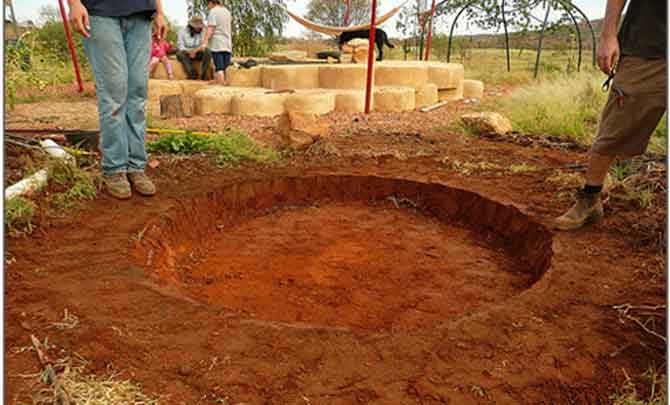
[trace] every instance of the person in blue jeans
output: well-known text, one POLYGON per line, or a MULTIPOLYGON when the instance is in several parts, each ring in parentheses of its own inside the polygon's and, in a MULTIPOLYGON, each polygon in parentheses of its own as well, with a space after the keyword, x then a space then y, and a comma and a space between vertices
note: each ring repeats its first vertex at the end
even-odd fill
POLYGON ((147 158, 145 148, 146 118, 144 108, 148 92, 148 71, 153 19, 159 38, 166 38, 167 28, 160 0, 69 0, 69 18, 74 30, 83 36, 83 44, 95 78, 100 123, 103 182, 106 191, 115 198, 124 199, 132 197, 131 187, 140 195, 151 196, 156 193, 156 187, 145 173, 147 158))

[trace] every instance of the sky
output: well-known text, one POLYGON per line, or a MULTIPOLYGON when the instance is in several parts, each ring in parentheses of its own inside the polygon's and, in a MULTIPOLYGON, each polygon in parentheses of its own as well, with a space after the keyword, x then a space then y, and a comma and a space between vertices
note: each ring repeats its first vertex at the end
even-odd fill
MULTIPOLYGON (((50 4, 58 7, 58 0, 14 0, 14 7, 18 21, 32 20, 37 21, 38 11, 41 6, 50 4)), ((187 20, 186 9, 186 0, 163 0, 163 5, 165 13, 173 20, 177 21, 178 25, 185 25, 187 20)), ((582 9, 590 19, 602 18, 604 15, 606 0, 573 0, 573 3, 582 9)), ((308 0, 286 0, 287 5, 290 10, 298 14, 306 15, 307 6, 308 0)), ((285 28, 285 35, 292 37, 304 36, 306 31, 291 19, 285 28)), ((401 4, 404 0, 379 0, 380 5, 378 13, 382 14, 394 7, 401 4)), ((395 36, 395 19, 392 19, 383 26, 391 36, 395 36)), ((469 33, 479 33, 482 31, 469 31, 462 27, 456 32, 460 34, 469 33)), ((447 20, 438 25, 437 31, 446 31, 446 23, 450 22, 447 20)))

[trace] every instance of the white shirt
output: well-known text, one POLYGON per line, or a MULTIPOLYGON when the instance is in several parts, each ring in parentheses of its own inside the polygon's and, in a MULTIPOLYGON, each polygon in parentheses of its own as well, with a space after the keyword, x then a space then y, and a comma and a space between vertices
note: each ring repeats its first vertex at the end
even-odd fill
POLYGON ((232 53, 232 37, 231 22, 232 18, 228 9, 222 6, 218 6, 211 9, 207 19, 208 27, 216 27, 211 37, 209 47, 212 52, 222 52, 226 51, 232 53))
POLYGON ((189 27, 186 27, 180 31, 178 35, 178 49, 181 51, 186 51, 198 48, 201 45, 204 38, 204 31, 197 33, 193 36, 190 35, 190 31, 189 27))

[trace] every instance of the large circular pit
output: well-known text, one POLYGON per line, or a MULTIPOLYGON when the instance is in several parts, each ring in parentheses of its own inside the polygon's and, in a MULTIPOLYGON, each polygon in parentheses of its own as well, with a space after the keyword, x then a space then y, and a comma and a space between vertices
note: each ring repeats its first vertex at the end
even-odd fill
POLYGON ((516 295, 536 282, 549 266, 551 258, 551 233, 513 207, 497 203, 474 193, 436 184, 372 177, 323 176, 286 178, 235 184, 184 203, 147 225, 133 252, 143 266, 160 281, 172 284, 190 298, 259 319, 367 329, 399 329, 430 327, 516 295))

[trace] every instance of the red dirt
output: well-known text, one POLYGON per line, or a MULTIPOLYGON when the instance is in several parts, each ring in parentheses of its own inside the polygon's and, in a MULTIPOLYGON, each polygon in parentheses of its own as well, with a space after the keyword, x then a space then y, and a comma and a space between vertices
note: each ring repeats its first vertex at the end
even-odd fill
MULTIPOLYGON (((268 269, 296 273, 307 270, 280 265, 291 253, 293 262, 320 246, 334 247, 350 233, 361 245, 343 245, 350 252, 365 248, 365 255, 348 256, 348 262, 383 257, 386 264, 397 263, 374 249, 387 249, 398 243, 417 244, 413 252, 397 249, 400 259, 418 271, 432 258, 419 255, 424 243, 435 245, 441 257, 448 257, 453 246, 439 241, 456 228, 410 212, 371 205, 368 198, 335 199, 315 211, 277 211, 264 216, 252 215, 210 241, 207 237, 220 218, 187 214, 195 207, 220 207, 224 191, 232 184, 310 176, 379 176, 467 190, 467 195, 519 210, 533 221, 546 225, 570 203, 559 187, 544 181, 552 170, 583 160, 583 154, 453 135, 444 130, 426 130, 417 135, 365 133, 326 139, 321 150, 296 156, 281 167, 222 169, 203 159, 160 159, 161 165, 151 172, 161 191, 157 197, 116 201, 103 196, 63 218, 46 218, 32 238, 7 240, 8 265, 5 270, 7 403, 27 402, 41 383, 18 375, 38 372, 40 367, 34 352, 24 351, 31 333, 54 344, 53 357, 75 353, 90 361, 89 370, 101 375, 120 369, 122 377, 141 383, 146 393, 162 395, 169 404, 210 404, 227 397, 230 404, 399 404, 476 403, 521 404, 606 403, 622 379, 622 368, 632 375, 665 360, 663 345, 630 323, 620 323, 612 305, 665 303, 665 284, 650 277, 664 278, 663 263, 652 244, 641 244, 639 236, 652 232, 632 225, 666 221, 660 193, 653 210, 635 210, 624 204, 610 203, 605 220, 577 232, 553 234, 551 265, 540 280, 524 291, 508 279, 495 289, 502 299, 450 317, 448 311, 439 319, 423 313, 424 327, 407 321, 398 329, 375 328, 395 324, 390 314, 358 324, 353 312, 334 322, 332 314, 298 323, 290 313, 281 313, 278 322, 271 307, 257 317, 241 311, 262 308, 259 301, 214 306, 195 300, 178 285, 155 279, 153 266, 137 265, 147 251, 140 239, 167 253, 179 240, 212 243, 220 250, 218 258, 263 246, 257 257, 275 254, 264 240, 285 234, 286 245, 268 262, 268 269), (485 172, 465 176, 438 163, 445 155, 453 160, 495 163, 504 167, 524 162, 538 167, 539 171, 519 175, 485 172), (79 326, 61 331, 50 326, 61 319, 65 308, 80 318, 79 326), (361 218, 355 227, 335 226, 339 209, 361 218), (406 230, 396 238, 375 244, 386 231, 398 235, 398 229, 406 230), (304 223, 295 229, 286 228, 302 218, 304 223), (253 230, 274 223, 275 229, 253 230), (412 229, 421 229, 421 237, 412 234, 412 229), (324 240, 304 241, 313 235, 324 240), (373 224, 376 232, 363 233, 373 224), (641 221, 652 215, 657 221, 641 221), (302 244, 292 245, 301 236, 302 244)), ((384 287, 380 282, 367 284, 392 304, 420 293, 430 280, 418 278, 384 287)), ((483 223, 495 224, 498 235, 504 228, 504 216, 487 216, 487 211, 462 210, 483 223)), ((538 227, 535 236, 504 238, 509 243, 529 243, 543 240, 538 227)), ((304 289, 328 296, 295 273, 304 289)), ((297 295, 283 294, 267 304, 276 305, 297 295)), ((479 255, 495 255, 489 245, 477 247, 479 255)), ((337 299, 366 286, 365 278, 337 299)), ((218 271, 222 273, 240 261, 222 262, 218 271)), ((315 300, 314 313, 329 305, 315 300)), ((461 309, 471 304, 462 290, 461 309)), ((236 270, 249 278, 259 273, 236 270)), ((432 272, 433 281, 447 283, 432 272)), ((227 281, 232 297, 234 279, 227 281)), ((496 270, 502 280, 506 270, 496 270)), ((505 245, 508 255, 516 250, 505 245)), ((174 249, 176 259, 184 253, 174 249)))
MULTIPOLYGON (((529 235, 544 241, 544 255, 531 268, 509 256, 493 242, 495 237, 440 221, 437 217, 425 215, 415 209, 401 208, 395 197, 389 196, 395 203, 380 201, 375 203, 320 201, 314 187, 310 187, 311 204, 262 211, 255 217, 227 226, 224 219, 232 214, 205 205, 188 211, 187 217, 156 228, 149 227, 140 250, 146 259, 139 263, 177 286, 191 298, 224 307, 254 318, 290 322, 305 322, 369 329, 410 329, 437 324, 482 306, 512 297, 531 285, 546 268, 550 249, 548 234, 523 223, 525 219, 502 206, 490 211, 492 215, 511 218, 508 225, 524 230, 524 235, 517 235, 522 249, 527 249, 529 235), (193 233, 202 221, 193 215, 221 218, 218 225, 193 233), (197 235, 195 239, 183 238, 184 234, 197 235), (192 229, 184 230, 176 223, 182 223, 192 229)), ((282 192, 300 194, 301 182, 289 183, 274 181, 263 188, 263 183, 255 183, 253 202, 285 200, 290 196, 276 194, 283 184, 294 184, 282 192)), ((360 187, 359 179, 338 178, 338 187, 349 190, 360 187)), ((236 194, 223 192, 217 202, 222 205, 236 194)), ((368 180, 366 191, 385 184, 368 180)), ((481 212, 486 209, 470 205, 468 209, 481 212)), ((334 180, 325 177, 319 181, 326 184, 334 180)), ((532 247, 539 248, 543 245, 533 241, 532 247)))

